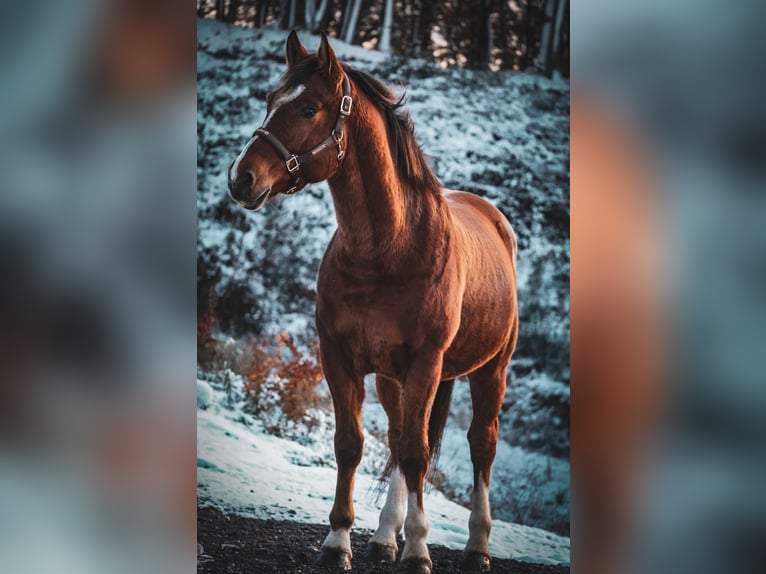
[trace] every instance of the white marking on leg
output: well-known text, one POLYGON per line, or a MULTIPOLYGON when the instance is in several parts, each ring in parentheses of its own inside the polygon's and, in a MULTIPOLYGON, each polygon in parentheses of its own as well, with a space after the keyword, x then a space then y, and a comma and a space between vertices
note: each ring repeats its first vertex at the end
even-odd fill
POLYGON ((465 550, 472 551, 483 553, 489 555, 488 541, 491 528, 491 520, 488 488, 485 482, 482 471, 478 476, 478 482, 471 496, 471 512, 469 520, 469 539, 465 550))
POLYGON ((257 135, 251 138, 247 143, 236 159, 231 168, 229 172, 229 177, 230 181, 235 181, 236 177, 239 166, 246 154, 251 145, 258 139, 257 135))
POLYGON ((302 94, 305 89, 305 85, 299 84, 289 91, 278 96, 275 100, 269 113, 263 123, 264 128, 273 117, 277 110, 285 104, 295 99, 302 94))
POLYGON ((418 506, 418 493, 414 492, 409 492, 407 496, 408 503, 407 514, 405 522, 405 545, 401 559, 404 560, 416 558, 422 558, 427 559, 430 563, 430 558, 426 542, 429 525, 424 510, 418 506))
POLYGON ((406 485, 405 478, 397 466, 391 473, 386 501, 380 515, 379 526, 369 541, 385 545, 392 545, 395 549, 398 548, 396 543, 397 535, 402 528, 405 516, 406 494, 406 485))
POLYGON ((338 549, 347 551, 350 556, 352 552, 350 540, 350 529, 340 528, 339 529, 331 530, 323 543, 322 547, 327 548, 338 549))

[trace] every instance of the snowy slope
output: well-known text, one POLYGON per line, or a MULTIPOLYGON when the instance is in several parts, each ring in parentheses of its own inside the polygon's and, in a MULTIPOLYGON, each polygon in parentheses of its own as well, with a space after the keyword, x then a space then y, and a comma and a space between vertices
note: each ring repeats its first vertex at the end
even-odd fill
MULTIPOLYGON (((568 83, 514 72, 486 73, 455 69, 442 70, 426 62, 398 60, 332 39, 332 45, 342 60, 376 75, 392 86, 403 85, 423 149, 445 187, 469 190, 488 198, 510 217, 519 238, 519 296, 521 311, 521 332, 500 424, 501 441, 493 470, 491 500, 495 517, 568 533, 569 523, 568 347, 569 343, 568 124, 568 83)), ((315 338, 313 316, 317 265, 336 225, 332 203, 326 184, 313 185, 294 196, 278 198, 258 213, 245 212, 232 203, 226 193, 226 169, 265 115, 265 93, 275 85, 284 70, 284 31, 240 28, 215 21, 198 21, 198 305, 213 312, 218 340, 233 336, 246 353, 249 335, 273 336, 285 330, 298 344, 315 338)), ((458 381, 444 440, 441 467, 445 474, 436 476, 435 486, 455 502, 467 504, 472 478, 465 435, 470 419, 470 402, 465 381, 458 381)), ((374 396, 374 386, 369 387, 363 415, 367 438, 364 470, 372 477, 386 458, 381 442, 388 424, 374 396)), ((310 444, 318 464, 333 465, 331 433, 310 444)), ((206 442, 216 440, 216 432, 204 431, 199 440, 206 461, 217 464, 206 442)), ((200 472, 206 479, 233 480, 203 466, 200 472)), ((300 34, 309 50, 318 44, 318 38, 300 34)), ((326 430, 332 426, 332 412, 322 412, 326 430)), ((289 442, 305 448, 305 439, 289 442)), ((223 490, 217 503, 227 501, 223 490)), ((324 521, 328 509, 316 520, 324 521)))
MULTIPOLYGON (((333 500, 336 474, 332 454, 323 445, 329 444, 323 439, 306 445, 266 434, 259 423, 240 409, 228 409, 224 407, 226 399, 224 391, 214 390, 205 381, 197 383, 208 409, 198 411, 198 486, 200 503, 214 505, 224 510, 262 518, 273 518, 312 523, 326 523, 333 500)), ((569 563, 569 540, 540 529, 494 520, 489 548, 494 556, 550 564, 569 563)), ((450 501, 437 490, 431 490, 424 498, 430 524, 428 542, 462 550, 467 540, 469 510, 450 501)), ((364 463, 357 474, 354 499, 356 515, 355 528, 375 529, 382 502, 375 500, 376 477, 364 471, 364 463)), ((375 438, 367 434, 364 458, 375 438)))

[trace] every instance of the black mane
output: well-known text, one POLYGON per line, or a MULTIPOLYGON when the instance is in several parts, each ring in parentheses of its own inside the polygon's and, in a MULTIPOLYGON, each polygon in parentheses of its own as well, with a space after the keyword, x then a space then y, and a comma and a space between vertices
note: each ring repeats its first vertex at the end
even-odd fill
MULTIPOLYGON (((355 69, 344 63, 342 66, 352 83, 370 100, 373 105, 383 112, 386 122, 389 146, 399 178, 414 187, 432 190, 439 190, 441 186, 439 180, 433 172, 417 141, 414 131, 414 126, 410 113, 404 108, 405 95, 398 97, 383 83, 368 73, 355 69)), ((318 60, 314 54, 294 65, 285 75, 286 85, 291 86, 305 82, 311 76, 319 71, 318 60)))

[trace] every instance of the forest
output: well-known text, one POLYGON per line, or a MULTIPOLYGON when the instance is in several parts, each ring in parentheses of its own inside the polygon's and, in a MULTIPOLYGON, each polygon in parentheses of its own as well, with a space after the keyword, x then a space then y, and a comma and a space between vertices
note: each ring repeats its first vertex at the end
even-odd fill
POLYGON ((426 0, 197 0, 197 16, 254 28, 273 27, 284 30, 297 29, 315 33, 322 31, 347 43, 396 55, 429 59, 443 67, 456 66, 480 70, 509 70, 539 72, 551 77, 556 73, 569 78, 569 0, 448 0, 433 2, 426 0))

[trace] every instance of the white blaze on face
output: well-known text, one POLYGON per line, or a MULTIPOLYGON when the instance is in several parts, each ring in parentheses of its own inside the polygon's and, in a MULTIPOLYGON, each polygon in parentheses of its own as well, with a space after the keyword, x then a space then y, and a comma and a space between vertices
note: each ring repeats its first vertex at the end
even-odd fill
MULTIPOLYGON (((274 102, 271 111, 263 122, 263 126, 266 126, 273 117, 277 110, 288 102, 292 101, 301 95, 305 89, 305 85, 301 84, 286 92, 279 95, 274 102)), ((238 170, 240 164, 252 145, 258 138, 257 134, 249 140, 234 162, 229 172, 229 180, 235 181, 238 170)))
POLYGON ((472 494, 471 501, 471 512, 469 520, 469 539, 465 549, 468 550, 483 553, 489 555, 488 541, 491 528, 491 522, 488 487, 486 486, 483 473, 479 472, 478 483, 472 494))
POLYGON ((396 539, 398 534, 402 527, 405 515, 406 495, 406 484, 404 476, 397 467, 392 471, 386 501, 380 515, 379 527, 370 539, 371 542, 397 547, 396 539))
POLYGON ((289 91, 281 94, 276 98, 269 113, 263 123, 263 126, 266 126, 280 107, 294 100, 302 94, 305 89, 305 85, 299 84, 289 91))
POLYGON ((409 492, 407 496, 408 505, 406 518, 404 527, 405 531, 405 544, 401 560, 412 559, 410 558, 427 559, 430 563, 430 558, 426 542, 429 525, 424 510, 418 506, 418 492, 409 492))
POLYGON ((234 181, 236 178, 239 166, 241 162, 245 156, 248 150, 251 146, 258 138, 257 134, 251 138, 240 153, 232 165, 230 169, 229 176, 230 181, 234 181))

